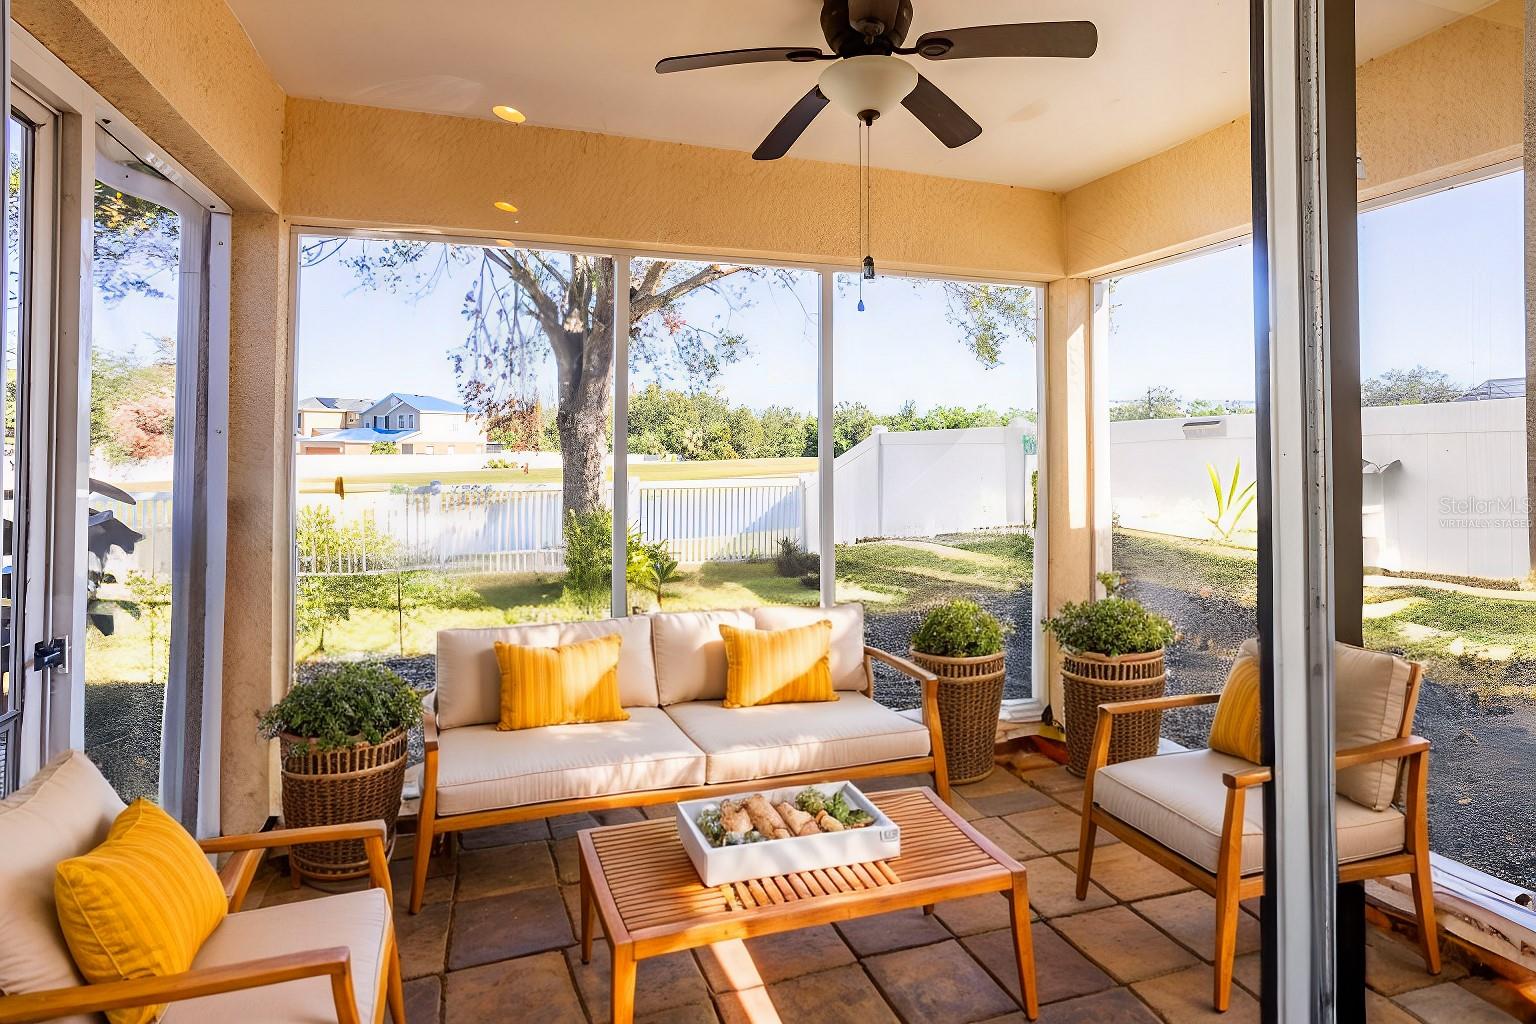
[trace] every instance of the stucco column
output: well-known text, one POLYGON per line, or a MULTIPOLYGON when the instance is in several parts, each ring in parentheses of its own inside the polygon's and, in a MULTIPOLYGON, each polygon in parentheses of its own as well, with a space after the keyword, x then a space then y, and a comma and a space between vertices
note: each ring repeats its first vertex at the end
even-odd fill
MULTIPOLYGON (((1095 580, 1093 509, 1092 365, 1093 285, 1087 278, 1068 278, 1047 285, 1046 390, 1046 454, 1048 526, 1048 614, 1054 615, 1064 602, 1085 600, 1093 595, 1095 580)), ((1053 638, 1047 635, 1046 664, 1048 668, 1047 699, 1055 724, 1060 728, 1065 706, 1061 683, 1061 654, 1053 638)))
POLYGON ((292 442, 288 421, 290 354, 288 338, 289 233, 286 221, 273 214, 235 213, 232 219, 227 585, 225 625, 221 795, 221 826, 226 834, 259 828, 276 807, 277 775, 274 745, 256 736, 256 715, 286 690, 291 606, 287 586, 289 539, 289 464, 292 442))

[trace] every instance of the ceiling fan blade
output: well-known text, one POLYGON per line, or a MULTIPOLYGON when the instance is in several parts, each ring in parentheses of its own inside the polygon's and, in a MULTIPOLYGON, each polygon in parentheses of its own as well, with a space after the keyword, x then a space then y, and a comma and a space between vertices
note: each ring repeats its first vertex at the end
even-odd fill
POLYGON ((953 149, 970 142, 981 134, 982 128, 963 109, 925 77, 919 75, 917 86, 902 101, 903 105, 947 147, 953 149))
POLYGON ((979 26, 924 33, 913 48, 921 56, 933 60, 991 57, 1057 57, 1088 58, 1095 53, 1098 43, 1097 29, 1091 21, 1068 21, 979 26))
POLYGON ((752 154, 754 160, 773 160, 782 157, 829 102, 827 98, 818 87, 814 87, 786 113, 752 154))
POLYGON ((778 61, 805 62, 835 58, 834 54, 825 54, 813 47, 771 47, 733 50, 674 56, 661 59, 654 69, 661 74, 715 67, 778 61))

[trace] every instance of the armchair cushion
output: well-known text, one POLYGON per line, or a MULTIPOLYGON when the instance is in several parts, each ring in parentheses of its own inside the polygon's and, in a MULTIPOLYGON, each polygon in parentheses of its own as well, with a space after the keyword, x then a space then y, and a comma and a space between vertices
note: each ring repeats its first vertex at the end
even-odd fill
MULTIPOLYGON (((237 913, 227 916, 204 944, 193 963, 194 968, 215 967, 302 950, 344 946, 351 950, 351 970, 360 1021, 373 1021, 383 993, 388 962, 385 954, 390 926, 390 908, 382 890, 375 888, 237 913)), ((162 1024, 240 1024, 281 1021, 287 1024, 336 1024, 335 1004, 328 978, 316 977, 168 1004, 162 1024)))
POLYGON ((491 724, 444 730, 438 736, 437 814, 452 815, 552 801, 704 784, 705 756, 660 708, 631 707, 628 721, 556 726, 501 733, 491 724))
MULTIPOLYGON (((1407 711, 1413 663, 1393 655, 1335 642, 1335 715, 1336 749, 1342 751, 1407 734, 1404 718, 1407 711)), ((1397 761, 1383 761, 1359 765, 1337 772, 1338 794, 1375 811, 1386 810, 1394 799, 1402 765, 1397 761)), ((1257 639, 1249 639, 1240 648, 1240 656, 1258 656, 1257 639)))
MULTIPOLYGON (((89 851, 103 841, 125 805, 92 762, 79 750, 61 755, 35 774, 25 786, 0 802, 0 850, 4 850, 5 896, 0 901, 0 993, 27 993, 77 985, 83 983, 65 942, 54 908, 54 881, 57 862, 89 851)), ((72 1024, 100 1018, 65 1018, 72 1024)))
MULTIPOLYGON (((1223 773, 1255 767, 1245 760, 1210 750, 1192 750, 1129 761, 1101 768, 1094 774, 1093 793, 1095 805, 1171 850, 1211 872, 1217 871, 1227 789, 1222 779, 1223 773)), ((1376 811, 1342 797, 1336 803, 1338 857, 1341 864, 1402 851, 1405 839, 1404 816, 1394 808, 1376 811)), ((1241 874, 1259 873, 1263 867, 1263 812, 1256 790, 1245 799, 1241 847, 1241 874)))
MULTIPOLYGON (((200 947, 227 914, 227 901, 221 881, 192 836, 174 819, 150 801, 140 798, 119 815, 103 844, 82 855, 61 861, 56 869, 55 898, 59 921, 79 970, 92 983, 177 974, 189 969, 200 947)), ((160 1007, 133 1007, 107 1011, 111 1024, 137 1024, 158 1019, 160 1007)))
POLYGON ((707 759, 706 777, 708 784, 734 782, 924 756, 931 752, 929 730, 861 694, 844 692, 836 702, 774 704, 728 710, 720 701, 699 701, 670 705, 665 711, 702 751, 707 759))

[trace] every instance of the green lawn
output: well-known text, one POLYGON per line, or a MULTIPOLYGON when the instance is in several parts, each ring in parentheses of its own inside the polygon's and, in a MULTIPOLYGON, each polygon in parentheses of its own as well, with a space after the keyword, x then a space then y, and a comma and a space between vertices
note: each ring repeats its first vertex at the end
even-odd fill
POLYGON ((1209 541, 1124 529, 1115 529, 1113 542, 1115 566, 1127 574, 1133 584, 1138 577, 1158 580, 1171 585, 1190 585, 1188 590, 1200 586, 1247 607, 1255 607, 1257 602, 1257 553, 1255 549, 1209 541))

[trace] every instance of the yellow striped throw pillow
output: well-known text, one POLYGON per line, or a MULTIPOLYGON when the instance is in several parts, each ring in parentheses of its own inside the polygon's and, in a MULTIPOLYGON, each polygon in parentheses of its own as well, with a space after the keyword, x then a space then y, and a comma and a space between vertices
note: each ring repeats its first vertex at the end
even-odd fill
MULTIPOLYGON (((227 914, 227 901, 219 877, 193 838, 182 825, 148 800, 138 799, 119 814, 102 844, 85 854, 58 862, 53 893, 60 926, 77 967, 88 982, 97 983, 179 973, 188 970, 201 946, 227 914)), ((110 1024, 141 1024, 158 1019, 164 1006, 119 1009, 106 1012, 110 1024)))
POLYGON ((739 708, 770 704, 837 700, 830 673, 830 648, 832 629, 831 621, 823 620, 807 626, 773 631, 736 627, 723 624, 719 626, 727 657, 725 708, 739 708))
POLYGON ((1242 758, 1255 764, 1262 763, 1260 688, 1260 672, 1258 659, 1250 656, 1239 657, 1231 668, 1219 701, 1209 737, 1210 749, 1242 758))
POLYGON ((553 725, 624 721, 630 717, 620 703, 617 673, 622 639, 617 633, 574 644, 550 647, 523 646, 497 642, 494 646, 501 677, 499 730, 519 730, 553 725))

